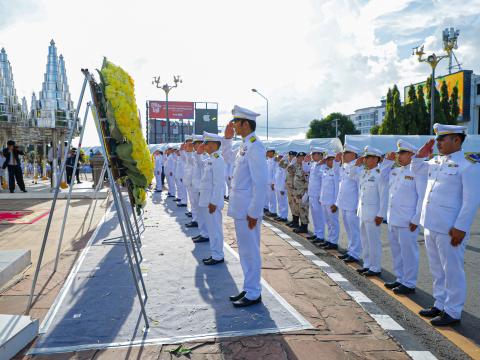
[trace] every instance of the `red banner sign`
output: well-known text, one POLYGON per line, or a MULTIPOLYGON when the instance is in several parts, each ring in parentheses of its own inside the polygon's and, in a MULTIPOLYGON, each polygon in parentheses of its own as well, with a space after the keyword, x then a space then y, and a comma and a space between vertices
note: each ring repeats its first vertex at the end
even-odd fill
MULTIPOLYGON (((194 119, 194 102, 180 102, 168 101, 168 114, 169 119, 194 119)), ((166 119, 166 101, 149 101, 149 118, 162 119, 166 119)))

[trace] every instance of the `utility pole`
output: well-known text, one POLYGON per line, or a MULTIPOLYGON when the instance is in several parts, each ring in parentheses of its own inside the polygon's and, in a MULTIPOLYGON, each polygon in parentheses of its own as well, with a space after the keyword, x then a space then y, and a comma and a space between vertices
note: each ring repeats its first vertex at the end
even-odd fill
POLYGON ((180 78, 180 75, 176 75, 178 76, 174 76, 174 85, 168 85, 168 83, 161 85, 159 84, 161 83, 160 76, 156 77, 155 75, 153 78, 152 84, 161 89, 164 90, 166 97, 166 112, 167 132, 167 142, 170 142, 171 138, 170 137, 170 124, 168 106, 169 96, 169 92, 174 88, 178 87, 178 84, 183 82, 180 78))

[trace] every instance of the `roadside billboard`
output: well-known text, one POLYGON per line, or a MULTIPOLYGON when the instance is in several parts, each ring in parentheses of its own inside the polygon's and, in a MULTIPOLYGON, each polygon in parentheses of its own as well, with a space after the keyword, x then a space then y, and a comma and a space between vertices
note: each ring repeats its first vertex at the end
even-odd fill
POLYGON ((203 134, 203 130, 208 132, 218 134, 218 109, 202 109, 197 108, 195 111, 195 134, 203 134))
MULTIPOLYGON (((194 102, 184 102, 168 101, 168 114, 169 119, 194 119, 194 102)), ((149 114, 149 118, 154 119, 166 119, 166 101, 148 101, 149 114)))
MULTIPOLYGON (((458 72, 435 78, 435 84, 439 94, 443 81, 447 83, 449 97, 450 96, 454 87, 457 86, 458 90, 458 100, 460 111, 458 122, 466 122, 470 120, 470 103, 471 81, 472 70, 463 70, 458 72)), ((427 90, 426 82, 413 84, 417 92, 419 86, 421 86, 426 100, 431 97, 427 90)), ((408 93, 409 86, 404 87, 404 99, 407 104, 409 101, 408 93)))

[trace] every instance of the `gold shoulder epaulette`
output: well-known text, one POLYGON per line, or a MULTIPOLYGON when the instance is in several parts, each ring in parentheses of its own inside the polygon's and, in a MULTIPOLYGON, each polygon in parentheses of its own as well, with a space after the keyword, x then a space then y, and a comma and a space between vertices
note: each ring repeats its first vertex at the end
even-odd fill
POLYGON ((214 157, 217 158, 219 157, 219 154, 218 153, 214 153, 214 157))
POLYGON ((257 140, 255 136, 253 136, 248 140, 252 143, 253 143, 257 140))

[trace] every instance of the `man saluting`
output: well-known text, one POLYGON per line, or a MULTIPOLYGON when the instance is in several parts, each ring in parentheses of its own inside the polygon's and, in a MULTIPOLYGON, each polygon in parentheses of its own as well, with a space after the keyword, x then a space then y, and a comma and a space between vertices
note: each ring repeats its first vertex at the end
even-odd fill
POLYGON ((232 179, 232 190, 229 200, 229 206, 227 215, 234 218, 235 229, 242 269, 244 276, 244 283, 243 290, 239 295, 229 297, 235 307, 246 307, 261 302, 261 286, 260 282, 261 276, 260 233, 261 222, 263 215, 263 208, 266 199, 267 173, 267 163, 265 157, 265 147, 255 134, 256 124, 256 118, 260 115, 249 110, 236 106, 232 109, 233 119, 225 129, 225 137, 223 146, 223 155, 225 160, 230 163, 234 162, 234 171, 232 179), (235 133, 241 136, 243 142, 235 158, 232 148, 232 139, 235 133))

